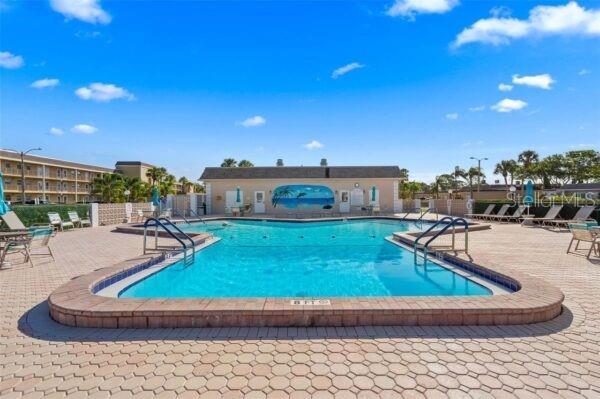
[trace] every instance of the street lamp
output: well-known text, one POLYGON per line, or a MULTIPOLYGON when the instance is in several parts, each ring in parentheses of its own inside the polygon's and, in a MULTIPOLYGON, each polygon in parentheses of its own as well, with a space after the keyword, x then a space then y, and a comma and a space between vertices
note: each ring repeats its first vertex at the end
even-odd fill
POLYGON ((25 192, 25 183, 24 162, 24 156, 31 152, 36 151, 40 151, 43 149, 41 148, 32 148, 25 151, 18 151, 10 149, 9 150, 20 154, 21 170, 21 203, 24 204, 26 203, 25 192))
POLYGON ((477 158, 472 156, 470 159, 475 160, 477 160, 478 164, 478 187, 477 191, 480 192, 481 178, 481 162, 488 159, 487 157, 483 158, 477 158))

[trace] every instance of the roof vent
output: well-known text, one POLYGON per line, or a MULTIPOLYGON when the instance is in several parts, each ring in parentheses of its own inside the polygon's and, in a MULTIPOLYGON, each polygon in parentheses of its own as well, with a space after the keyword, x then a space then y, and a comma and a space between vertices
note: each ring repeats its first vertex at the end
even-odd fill
POLYGON ((284 166, 283 159, 277 159, 276 164, 276 166, 281 167, 283 167, 284 166))
POLYGON ((327 160, 326 158, 322 158, 320 162, 320 166, 324 167, 328 166, 327 160))

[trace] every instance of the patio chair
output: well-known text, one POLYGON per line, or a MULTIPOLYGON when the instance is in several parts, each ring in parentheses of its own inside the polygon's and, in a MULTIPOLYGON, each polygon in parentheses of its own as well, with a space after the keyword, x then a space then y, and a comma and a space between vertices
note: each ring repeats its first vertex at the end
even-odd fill
POLYGON ((66 228, 73 228, 75 227, 73 223, 69 221, 62 221, 61 217, 60 216, 57 212, 48 212, 48 216, 50 221, 50 224, 56 229, 64 230, 66 228))
POLYGON ((568 226, 572 234, 572 238, 570 242, 567 250, 567 254, 571 252, 572 243, 576 242, 576 244, 573 253, 579 249, 579 245, 582 241, 590 243, 590 247, 588 250, 586 257, 589 259, 593 250, 596 256, 600 256, 600 235, 597 229, 592 230, 587 224, 569 224, 568 226))
POLYGON ((39 228, 46 228, 51 226, 48 224, 33 224, 28 228, 24 225, 15 212, 11 210, 4 214, 5 215, 0 215, 0 218, 5 222, 8 227, 10 231, 33 231, 39 228))
POLYGON ((550 207, 545 216, 538 218, 533 218, 529 220, 534 223, 542 223, 543 226, 545 222, 552 220, 556 220, 558 218, 559 214, 562 209, 563 205, 554 205, 550 207))
POLYGON ((68 211, 68 215, 70 220, 73 224, 75 226, 79 225, 79 227, 90 226, 91 226, 91 221, 87 218, 81 219, 76 211, 68 211))
POLYGON ((52 227, 48 227, 44 228, 39 228, 29 232, 29 234, 7 240, 0 256, 0 266, 4 263, 5 256, 10 253, 23 253, 25 256, 25 262, 29 262, 33 268, 34 267, 32 256, 50 256, 54 262, 55 260, 49 244, 50 239, 54 231, 52 227), (46 249, 48 253, 35 253, 34 249, 46 249))
POLYGON ((489 216, 495 207, 495 204, 490 204, 484 211, 483 213, 477 214, 466 214, 465 217, 475 219, 482 218, 489 216))
POLYGON ((594 206, 582 206, 577 212, 572 219, 558 219, 548 220, 542 223, 545 225, 552 225, 558 227, 562 226, 566 227, 570 224, 575 224, 584 222, 590 220, 591 214, 595 211, 596 207, 594 206))
POLYGON ((506 213, 510 208, 510 204, 504 204, 499 210, 497 214, 491 214, 484 218, 486 220, 492 221, 501 220, 501 218, 505 217, 506 213))
POLYGON ((524 205, 520 205, 514 212, 512 215, 505 215, 501 217, 498 218, 499 221, 504 221, 508 222, 513 221, 517 221, 517 222, 523 219, 523 217, 522 216, 527 207, 524 205))

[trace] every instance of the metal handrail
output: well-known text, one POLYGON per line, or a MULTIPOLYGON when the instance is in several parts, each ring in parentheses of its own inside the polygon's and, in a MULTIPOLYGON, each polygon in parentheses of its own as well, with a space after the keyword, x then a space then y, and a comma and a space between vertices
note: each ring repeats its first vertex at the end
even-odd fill
POLYGON ((167 227, 167 225, 173 226, 178 233, 182 235, 186 238, 190 240, 192 252, 192 261, 195 257, 195 243, 191 237, 182 231, 169 220, 163 217, 164 218, 149 218, 145 221, 144 226, 143 254, 146 254, 147 248, 147 231, 148 227, 155 227, 155 249, 158 248, 158 226, 162 227, 165 231, 183 247, 184 255, 184 260, 187 265, 187 258, 188 256, 187 251, 189 247, 181 238, 167 227), (166 222, 166 225, 162 222, 166 222), (152 222, 154 224, 149 224, 152 222))
POLYGON ((439 225, 446 221, 448 221, 452 222, 453 218, 449 216, 445 216, 419 235, 415 240, 413 244, 415 249, 415 254, 419 240, 425 236, 431 231, 439 225))
POLYGON ((428 213, 430 210, 430 209, 429 207, 426 211, 425 209, 425 212, 422 212, 420 217, 415 220, 417 221, 421 221, 424 215, 428 213))
MULTIPOLYGON (((437 222, 433 227, 439 224, 446 218, 450 218, 452 220, 441 229, 434 234, 423 244, 422 244, 425 263, 427 260, 428 252, 428 248, 430 243, 441 235, 447 230, 451 227, 453 228, 452 243, 452 249, 456 248, 455 247, 455 236, 454 229, 457 224, 462 224, 465 229, 465 252, 469 253, 468 252, 468 222, 463 218, 456 218, 446 217, 437 222)), ((418 239, 419 239, 425 235, 423 234, 415 241, 414 251, 415 259, 415 263, 416 263, 418 239)), ((432 231, 431 227, 428 231, 432 231)))
POLYGON ((169 225, 173 227, 179 233, 189 240, 193 249, 195 247, 195 243, 192 238, 173 223, 168 219, 163 217, 164 218, 158 218, 159 221, 163 221, 167 223, 167 225, 169 225))

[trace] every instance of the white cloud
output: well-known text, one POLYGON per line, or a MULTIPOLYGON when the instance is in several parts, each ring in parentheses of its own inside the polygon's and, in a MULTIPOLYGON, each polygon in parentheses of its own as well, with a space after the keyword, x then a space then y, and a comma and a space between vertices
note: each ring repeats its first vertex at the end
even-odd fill
POLYGON ((98 130, 97 128, 91 125, 85 124, 79 124, 72 127, 71 130, 73 133, 77 133, 81 134, 90 135, 97 132, 98 130))
POLYGON ((503 113, 507 113, 525 108, 528 105, 527 102, 521 100, 509 99, 507 98, 500 101, 491 107, 495 111, 503 113))
POLYGON ((331 76, 333 79, 337 79, 337 78, 346 74, 356 69, 359 69, 364 68, 364 65, 357 62, 353 62, 351 63, 346 65, 338 68, 333 71, 331 76))
POLYGON ((62 14, 68 19, 75 19, 94 24, 100 23, 101 24, 107 24, 111 22, 111 16, 105 11, 102 8, 99 0, 50 0, 50 5, 53 10, 62 14))
POLYGON ((395 0, 394 4, 386 11, 387 15, 394 17, 398 16, 413 20, 417 14, 442 14, 447 12, 459 4, 459 0, 395 0))
POLYGON ((457 113, 449 113, 445 115, 446 119, 451 120, 457 120, 459 118, 459 114, 457 113))
POLYGON ((580 76, 582 76, 587 75, 591 73, 591 71, 587 69, 583 69, 578 72, 579 77, 580 76))
POLYGON ((549 90, 551 89, 551 85, 556 82, 554 81, 550 74, 539 74, 541 75, 523 76, 517 75, 513 75, 512 80, 513 84, 519 85, 523 85, 549 90))
POLYGON ((513 86, 509 84, 501 83, 498 86, 498 88, 500 91, 507 92, 512 90, 513 88, 513 86))
POLYGON ((24 60, 22 56, 15 55, 9 52, 0 52, 0 67, 11 69, 16 69, 22 67, 24 64, 24 60))
POLYGON ((480 19, 457 35, 452 47, 457 48, 465 44, 478 42, 495 45, 508 44, 512 40, 532 36, 563 35, 600 36, 600 9, 586 9, 578 5, 574 0, 565 5, 555 6, 537 6, 530 10, 529 16, 527 20, 505 17, 495 17, 484 19, 480 19))
POLYGON ((265 124, 266 124, 266 120, 263 116, 255 115, 257 116, 250 117, 239 123, 241 125, 245 127, 254 127, 261 126, 265 124))
POLYGON ((130 93, 125 89, 112 84, 98 83, 93 83, 86 87, 82 87, 76 90, 75 94, 82 99, 87 100, 92 100, 102 102, 108 102, 117 99, 124 99, 131 101, 135 99, 134 95, 130 93))
POLYGON ((319 149, 324 147, 324 145, 318 141, 317 140, 313 140, 308 143, 302 146, 305 148, 309 150, 314 150, 319 149))
POLYGON ((31 84, 30 87, 38 89, 48 88, 57 86, 60 83, 58 79, 51 79, 45 78, 36 81, 31 84))
POLYGON ((483 105, 479 105, 481 106, 477 106, 471 107, 470 106, 469 111, 474 112, 479 112, 485 110, 485 106, 483 105))
POLYGON ((55 127, 51 127, 48 133, 54 136, 62 136, 64 133, 65 132, 61 129, 55 127))

